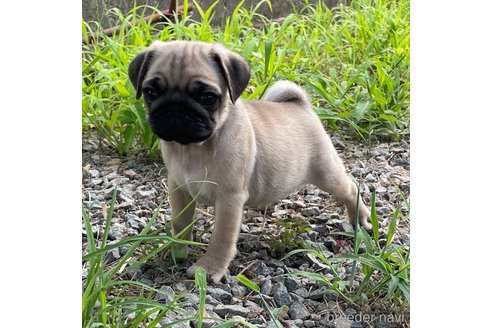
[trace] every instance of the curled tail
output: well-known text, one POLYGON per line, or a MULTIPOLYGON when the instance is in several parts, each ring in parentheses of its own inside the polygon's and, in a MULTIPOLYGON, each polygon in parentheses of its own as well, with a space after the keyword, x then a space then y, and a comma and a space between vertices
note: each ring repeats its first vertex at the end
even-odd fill
POLYGON ((305 91, 301 87, 294 83, 286 80, 282 80, 277 82, 273 85, 268 88, 263 98, 263 100, 275 102, 293 102, 298 104, 302 106, 309 106, 310 102, 308 97, 305 91))

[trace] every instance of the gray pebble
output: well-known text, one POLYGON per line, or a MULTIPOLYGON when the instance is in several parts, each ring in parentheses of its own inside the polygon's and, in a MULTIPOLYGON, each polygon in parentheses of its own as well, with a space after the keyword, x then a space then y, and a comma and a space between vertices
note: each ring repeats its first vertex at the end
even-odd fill
POLYGON ((354 228, 353 228, 352 224, 346 221, 344 221, 340 223, 341 230, 345 231, 346 232, 354 232, 354 228))
POLYGON ((320 211, 318 207, 309 207, 301 210, 301 215, 309 217, 316 216, 320 214, 320 211))
POLYGON ((296 294, 291 292, 291 293, 288 294, 291 296, 291 297, 293 301, 294 302, 298 301, 299 302, 303 302, 304 300, 303 298, 296 294))
POLYGON ((93 152, 99 148, 98 144, 95 141, 91 140, 84 140, 82 144, 82 150, 85 152, 93 152))
POLYGON ((289 320, 285 321, 289 324, 290 327, 301 327, 303 324, 303 320, 299 319, 294 319, 296 320, 289 320))
POLYGON ((310 314, 310 313, 306 307, 300 302, 293 302, 289 307, 289 314, 290 318, 295 319, 299 319, 303 320, 309 318, 310 314))
POLYGON ((261 318, 257 317, 257 318, 250 319, 249 322, 250 323, 258 326, 255 327, 261 328, 259 327, 264 327, 264 320, 261 316, 261 318))
POLYGON ((381 148, 380 149, 379 147, 372 150, 371 149, 371 154, 374 156, 388 156, 389 154, 389 149, 387 147, 381 148))
POLYGON ((92 178, 96 178, 100 177, 100 173, 99 171, 95 169, 92 169, 88 171, 88 172, 91 177, 92 178))
POLYGON ((111 240, 119 240, 123 238, 123 236, 127 229, 124 225, 117 223, 113 223, 110 228, 109 234, 108 237, 111 240))
MULTIPOLYGON (((130 181, 128 180, 130 179, 123 177, 116 177, 112 179, 111 180, 109 183, 111 185, 115 187, 118 186, 120 186, 130 181)), ((110 180, 109 178, 107 179, 110 180)))
POLYGON ((123 245, 118 248, 118 249, 120 256, 125 256, 128 250, 129 251, 131 247, 131 246, 127 244, 128 245, 123 245))
POLYGON ((349 321, 345 316, 339 316, 341 317, 337 317, 334 321, 334 327, 339 328, 351 328, 353 323, 350 319, 349 321))
POLYGON ((376 208, 376 211, 379 216, 380 215, 388 214, 392 212, 391 208, 387 206, 382 206, 384 207, 376 208))
POLYGON ((84 207, 85 207, 89 209, 102 209, 102 202, 98 200, 95 200, 91 201, 84 201, 84 207))
POLYGON ((316 203, 320 201, 321 199, 320 197, 312 195, 306 195, 304 199, 306 202, 311 203, 316 203))
POLYGON ((278 328, 277 324, 273 321, 272 320, 268 321, 266 325, 263 327, 268 328, 278 328))
POLYGON ((328 199, 332 197, 331 196, 330 193, 326 192, 322 190, 319 190, 318 195, 320 197, 324 199, 328 199))
POLYGON ((254 276, 256 276, 260 275, 267 276, 270 274, 270 270, 266 265, 264 262, 259 262, 252 270, 254 276))
POLYGON ((272 283, 271 279, 266 279, 262 285, 261 286, 260 293, 266 295, 271 296, 272 294, 272 283))
POLYGON ((94 185, 98 185, 102 184, 103 180, 101 179, 92 179, 91 181, 94 185))
POLYGON ((133 207, 133 202, 129 203, 131 202, 124 202, 120 203, 117 207, 119 209, 129 209, 133 207))
POLYGON ((104 255, 104 259, 106 263, 111 263, 115 261, 120 258, 120 254, 118 250, 119 249, 113 249, 109 251, 104 255))
POLYGON ((137 230, 132 228, 128 228, 127 231, 127 235, 130 236, 134 236, 138 235, 138 231, 137 230))
POLYGON ((177 282, 177 283, 173 285, 173 289, 178 293, 180 293, 186 291, 187 291, 187 289, 185 285, 181 282, 177 282))
POLYGON ((274 212, 271 214, 273 217, 279 218, 283 218, 287 213, 287 211, 283 210, 279 210, 274 212))
POLYGON ((311 320, 305 320, 303 324, 304 326, 305 327, 309 327, 307 328, 314 327, 316 325, 315 321, 311 320))
POLYGON ((323 244, 325 245, 330 252, 334 253, 334 254, 339 252, 339 248, 336 241, 333 237, 329 236, 326 236, 323 244))
POLYGON ((237 280, 236 277, 231 275, 229 270, 227 270, 225 274, 223 279, 224 279, 226 284, 237 284, 237 280))
POLYGON ((249 229, 248 225, 244 224, 241 224, 241 226, 240 231, 245 233, 249 233, 250 231, 250 227, 249 229))
POLYGON ((400 238, 401 243, 405 244, 406 245, 410 245, 410 234, 408 233, 403 233, 401 237, 400 238))
POLYGON ((130 178, 131 178, 135 177, 137 173, 134 171, 130 169, 129 170, 125 170, 124 173, 124 175, 130 178))
POLYGON ((251 307, 256 308, 262 307, 260 305, 254 302, 247 300, 243 303, 244 307, 251 308, 251 307))
POLYGON ((285 277, 281 275, 278 275, 272 278, 272 279, 274 282, 284 284, 285 278, 285 277))
POLYGON ((295 290, 299 287, 299 283, 298 280, 293 277, 289 276, 287 276, 286 278, 285 276, 285 281, 284 283, 286 287, 289 292, 293 292, 295 290))
POLYGON ((324 300, 326 295, 328 295, 329 294, 325 291, 317 289, 313 290, 312 290, 309 295, 309 298, 313 300, 324 300))
POLYGON ((126 221, 126 225, 128 228, 132 228, 133 229, 138 230, 139 226, 139 223, 135 220, 131 219, 126 221))
POLYGON ((340 218, 340 214, 336 213, 332 213, 329 218, 332 220, 339 220, 340 218))
POLYGON ((192 304, 199 304, 200 298, 198 294, 192 293, 190 293, 186 295, 185 294, 184 299, 185 301, 192 304))
POLYGON ((310 264, 312 265, 312 269, 315 271, 317 271, 325 269, 329 269, 331 268, 327 265, 318 260, 316 256, 315 255, 310 253, 306 253, 305 256, 305 257, 310 264))
POLYGON ((248 289, 245 287, 241 285, 236 285, 232 287, 231 288, 231 292, 233 296, 240 297, 240 298, 246 296, 244 295, 248 294, 248 289))
POLYGON ((343 141, 337 137, 335 137, 335 136, 331 138, 331 140, 335 148, 338 148, 343 149, 347 146, 343 143, 343 141))
POLYGON ((151 201, 147 202, 147 205, 150 209, 155 210, 158 206, 155 202, 151 201))
POLYGON ((219 316, 223 318, 227 315, 232 316, 236 315, 244 317, 249 313, 248 309, 242 306, 238 305, 224 305, 220 304, 215 307, 215 313, 219 315, 219 316))
POLYGON ((294 294, 298 295, 303 298, 307 298, 309 295, 309 293, 307 289, 303 287, 300 287, 293 291, 294 294))
POLYGON ((128 213, 124 216, 124 219, 125 221, 134 220, 138 218, 138 216, 134 214, 128 213))
POLYGON ((277 268, 275 272, 275 275, 278 276, 283 275, 285 272, 283 268, 277 268))
POLYGON ((378 188, 377 186, 375 190, 377 194, 381 193, 385 193, 387 192, 387 188, 386 188, 382 186, 378 186, 378 188))
POLYGON ((232 300, 232 294, 220 288, 209 287, 211 286, 207 287, 207 294, 208 294, 213 298, 214 298, 223 303, 230 303, 232 300))
POLYGON ((324 236, 327 232, 328 229, 326 225, 315 225, 310 232, 315 232, 319 235, 320 235, 324 236))
POLYGON ((345 310, 345 314, 348 316, 355 316, 357 314, 357 310, 356 310, 352 308, 348 308, 345 310))
POLYGON ((153 198, 157 196, 157 191, 153 188, 149 189, 151 190, 147 190, 139 189, 137 187, 137 195, 141 198, 153 198))
MULTIPOLYGON (((207 310, 207 317, 204 317, 204 319, 202 323, 202 328, 210 328, 216 325, 220 321, 207 319, 208 318, 221 318, 216 313, 211 310, 207 310)), ((194 327, 197 327, 197 325, 195 321, 194 327)))
POLYGON ((291 297, 288 293, 286 288, 285 285, 284 285, 280 283, 276 283, 272 289, 273 297, 273 298, 275 302, 278 307, 285 305, 289 306, 293 301, 291 297))
POLYGON ((291 208, 293 206, 293 202, 291 200, 287 199, 283 199, 282 201, 281 199, 281 203, 284 208, 291 208))
POLYGON ((206 304, 207 305, 215 306, 219 304, 220 304, 220 302, 211 296, 207 294, 205 298, 206 304))
MULTIPOLYGON (((183 314, 179 315, 174 312, 170 311, 168 311, 165 316, 159 323, 162 326, 167 326, 181 318, 182 318, 183 314)), ((189 321, 184 321, 186 322, 181 322, 176 324, 172 324, 172 328, 189 328, 191 327, 189 321)))
POLYGON ((304 208, 306 207, 306 204, 304 202, 297 200, 293 202, 292 207, 293 208, 295 209, 304 208))
POLYGON ((175 297, 175 294, 173 290, 170 286, 163 286, 159 289, 162 293, 163 291, 163 294, 159 293, 156 294, 155 299, 160 302, 166 304, 167 304, 173 301, 175 297))
POLYGON ((286 267, 284 262, 280 260, 274 259, 270 259, 268 263, 271 267, 275 269, 280 268, 286 270, 286 267))

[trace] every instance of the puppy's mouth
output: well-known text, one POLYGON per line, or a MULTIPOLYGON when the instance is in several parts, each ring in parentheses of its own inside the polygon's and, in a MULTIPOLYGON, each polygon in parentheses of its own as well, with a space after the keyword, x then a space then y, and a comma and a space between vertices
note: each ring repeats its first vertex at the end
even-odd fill
POLYGON ((149 116, 149 124, 154 133, 160 138, 166 141, 175 141, 186 146, 191 143, 198 143, 203 141, 210 137, 213 131, 214 126, 214 122, 201 114, 186 108, 179 108, 175 106, 170 106, 169 108, 163 107, 152 111, 149 116))

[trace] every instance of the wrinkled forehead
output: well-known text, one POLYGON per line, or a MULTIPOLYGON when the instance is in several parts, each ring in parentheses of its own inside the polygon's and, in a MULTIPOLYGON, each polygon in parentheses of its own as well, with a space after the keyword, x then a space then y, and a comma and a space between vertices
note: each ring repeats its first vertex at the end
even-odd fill
POLYGON ((199 82, 212 86, 220 90, 223 81, 216 67, 210 58, 213 45, 189 42, 172 42, 170 43, 159 43, 151 45, 151 50, 154 50, 155 54, 146 77, 146 80, 154 78, 162 78, 167 88, 174 88, 185 89, 190 85, 199 82))

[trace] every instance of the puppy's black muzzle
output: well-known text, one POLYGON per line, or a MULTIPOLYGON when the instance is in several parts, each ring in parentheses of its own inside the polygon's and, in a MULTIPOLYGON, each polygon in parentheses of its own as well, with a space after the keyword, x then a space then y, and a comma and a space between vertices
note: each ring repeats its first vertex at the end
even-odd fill
POLYGON ((175 141, 181 144, 186 145, 203 141, 210 137, 215 127, 215 123, 211 117, 210 113, 206 110, 198 103, 188 96, 184 96, 177 92, 162 96, 154 101, 150 105, 149 118, 148 118, 150 126, 154 133, 160 138, 166 141, 175 141))

